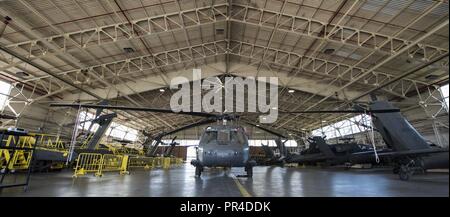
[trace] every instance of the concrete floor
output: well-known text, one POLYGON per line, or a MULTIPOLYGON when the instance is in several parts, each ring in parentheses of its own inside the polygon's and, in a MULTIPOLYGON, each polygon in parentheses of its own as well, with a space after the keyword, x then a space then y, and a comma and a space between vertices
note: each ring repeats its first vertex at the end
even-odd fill
POLYGON ((89 175, 73 179, 71 171, 56 173, 49 173, 33 174, 28 192, 23 192, 22 188, 15 188, 5 189, 1 192, 0 196, 105 196, 109 197, 162 196, 199 197, 206 196, 234 197, 245 196, 270 197, 294 197, 307 196, 311 197, 324 196, 401 196, 405 197, 418 196, 449 196, 449 177, 448 172, 442 173, 431 173, 420 175, 416 175, 409 181, 400 181, 397 175, 392 174, 389 170, 372 169, 368 170, 354 170, 309 168, 305 169, 298 168, 258 167, 254 168, 254 179, 240 178, 235 176, 243 173, 243 169, 235 168, 227 172, 217 169, 210 169, 205 171, 201 178, 194 178, 194 167, 187 164, 167 171, 159 169, 148 171, 132 171, 130 175, 121 176, 115 173, 108 173, 100 178, 89 175))

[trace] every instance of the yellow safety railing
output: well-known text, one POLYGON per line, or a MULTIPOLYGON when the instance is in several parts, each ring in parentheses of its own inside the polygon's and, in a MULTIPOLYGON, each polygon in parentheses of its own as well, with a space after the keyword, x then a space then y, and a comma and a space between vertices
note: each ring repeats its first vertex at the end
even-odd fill
POLYGON ((101 169, 101 172, 106 171, 119 171, 121 175, 122 174, 128 174, 127 168, 129 156, 127 155, 120 155, 104 154, 103 157, 103 165, 101 169))
POLYGON ((87 145, 92 138, 94 134, 93 133, 89 133, 87 137, 82 143, 80 147, 83 148, 87 148, 87 145))
POLYGON ((94 173, 96 177, 97 176, 102 176, 103 159, 103 155, 102 154, 94 153, 82 153, 78 155, 77 160, 73 177, 77 177, 81 175, 84 175, 88 173, 94 173))
POLYGON ((168 157, 156 157, 155 160, 155 165, 156 167, 160 167, 164 169, 168 169, 172 167, 173 166, 179 166, 183 164, 183 160, 182 158, 168 157))
POLYGON ((140 156, 144 156, 144 154, 145 154, 143 150, 138 150, 133 148, 127 147, 123 147, 123 146, 119 144, 109 143, 102 143, 103 145, 107 147, 109 151, 116 155, 127 155, 140 156))
MULTIPOLYGON (((29 169, 30 164, 33 151, 31 150, 20 150, 4 149, 0 149, 0 168, 3 169, 7 167, 11 170, 29 169)), ((32 148, 35 143, 35 138, 31 136, 18 136, 10 135, 3 138, 3 141, 0 141, 6 147, 28 148, 32 148)))
POLYGON ((175 165, 179 166, 183 164, 184 162, 183 158, 176 158, 175 165))
POLYGON ((95 176, 100 177, 102 176, 104 172, 118 171, 121 175, 124 174, 129 174, 128 169, 131 168, 138 168, 151 169, 155 167, 163 168, 164 169, 168 169, 172 166, 178 166, 183 164, 183 158, 165 157, 150 157, 134 156, 130 157, 127 155, 120 155, 92 153, 82 153, 78 155, 76 166, 73 177, 77 177, 89 173, 94 173, 95 176))
POLYGON ((31 133, 29 135, 38 136, 39 140, 38 143, 40 148, 41 147, 59 150, 66 150, 65 143, 59 136, 47 134, 31 133))
POLYGON ((88 173, 94 173, 95 176, 100 177, 103 175, 103 172, 108 172, 117 171, 121 174, 128 174, 128 164, 129 156, 125 155, 120 155, 104 154, 104 155, 97 153, 82 153, 78 155, 78 156, 73 177, 77 177, 81 175, 84 175, 88 173))
POLYGON ((149 169, 153 169, 155 165, 155 159, 152 157, 147 157, 135 156, 129 158, 129 162, 128 167, 131 168, 140 168, 149 169))
POLYGON ((171 157, 170 160, 170 164, 174 166, 179 166, 183 164, 183 158, 181 158, 171 157))
POLYGON ((165 169, 169 169, 171 164, 171 158, 169 157, 164 157, 163 159, 162 168, 165 169))
POLYGON ((155 157, 154 160, 154 167, 155 167, 159 168, 163 166, 163 159, 165 158, 161 157, 155 157))

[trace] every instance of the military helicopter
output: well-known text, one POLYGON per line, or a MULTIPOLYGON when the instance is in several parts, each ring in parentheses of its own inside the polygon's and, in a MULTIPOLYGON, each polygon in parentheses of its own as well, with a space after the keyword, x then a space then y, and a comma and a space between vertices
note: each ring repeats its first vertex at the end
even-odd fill
MULTIPOLYGON (((168 113, 184 115, 191 115, 205 118, 199 121, 167 132, 163 132, 155 137, 155 140, 161 142, 162 137, 184 130, 194 127, 209 124, 213 124, 205 128, 197 148, 196 159, 191 161, 191 164, 196 167, 195 175, 200 177, 205 167, 244 167, 246 172, 246 176, 251 178, 253 174, 253 168, 256 164, 255 160, 250 159, 249 150, 248 136, 244 128, 240 123, 241 115, 228 113, 223 114, 219 114, 200 112, 186 112, 182 111, 176 112, 168 109, 141 107, 112 106, 108 105, 81 104, 54 103, 49 105, 52 107, 70 107, 78 109, 83 108, 134 111, 161 113, 168 113)), ((352 110, 346 111, 339 111, 339 113, 375 113, 398 112, 399 109, 383 109, 379 110, 364 110, 356 111, 352 110)), ((244 120, 242 121, 248 124, 269 132, 274 132, 255 124, 244 120)), ((323 111, 308 111, 304 113, 325 112, 323 111)), ((292 113, 303 113, 297 111, 292 113)))

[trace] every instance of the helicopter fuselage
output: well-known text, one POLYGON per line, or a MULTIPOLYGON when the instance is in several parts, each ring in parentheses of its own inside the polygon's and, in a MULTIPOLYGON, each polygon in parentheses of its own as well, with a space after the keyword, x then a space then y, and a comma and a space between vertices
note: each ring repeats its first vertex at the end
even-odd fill
POLYGON ((207 127, 201 138, 200 142, 197 149, 197 159, 192 162, 192 164, 204 167, 245 167, 249 162, 249 151, 248 138, 243 128, 239 126, 227 125, 216 125, 207 127))

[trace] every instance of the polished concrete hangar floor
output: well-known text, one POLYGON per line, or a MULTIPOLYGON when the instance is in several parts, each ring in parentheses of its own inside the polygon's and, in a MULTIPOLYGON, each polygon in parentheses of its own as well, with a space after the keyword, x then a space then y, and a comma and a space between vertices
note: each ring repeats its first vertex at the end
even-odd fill
POLYGON ((400 196, 408 197, 413 196, 449 196, 449 172, 430 173, 422 175, 416 175, 409 181, 400 181, 397 175, 392 174, 389 170, 382 169, 355 170, 306 168, 255 167, 253 179, 235 177, 243 172, 243 169, 236 168, 226 172, 218 169, 207 170, 201 178, 194 178, 194 168, 188 164, 183 166, 166 171, 159 169, 148 171, 132 171, 131 175, 121 176, 117 174, 109 173, 100 178, 89 175, 73 179, 70 171, 58 173, 49 173, 33 174, 28 192, 23 192, 22 188, 4 189, 0 196, 106 196, 111 197, 124 196, 180 196, 184 197, 201 196, 219 196, 228 197, 251 196, 261 197, 306 196, 314 197, 323 196, 400 196))

